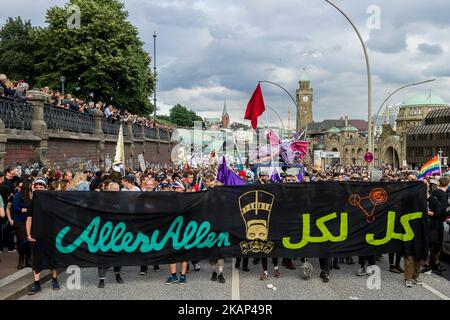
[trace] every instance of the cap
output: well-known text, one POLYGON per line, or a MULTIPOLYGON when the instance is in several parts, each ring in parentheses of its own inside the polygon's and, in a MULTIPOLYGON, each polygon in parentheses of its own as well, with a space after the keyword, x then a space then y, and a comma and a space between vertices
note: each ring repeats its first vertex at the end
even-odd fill
POLYGON ((165 188, 170 188, 171 187, 168 183, 164 183, 160 185, 162 189, 165 188))
POLYGON ((47 186, 47 180, 46 182, 45 178, 40 177, 38 178, 34 181, 35 186, 36 185, 38 184, 42 185, 47 186))

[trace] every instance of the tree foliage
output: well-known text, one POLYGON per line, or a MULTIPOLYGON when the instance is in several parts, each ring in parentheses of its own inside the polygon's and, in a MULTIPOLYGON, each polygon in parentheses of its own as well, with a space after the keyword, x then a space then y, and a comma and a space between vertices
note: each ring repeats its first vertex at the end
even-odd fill
POLYGON ((13 19, 10 17, 0 30, 0 73, 4 73, 8 75, 10 79, 17 81, 22 79, 27 82, 33 82, 35 75, 35 70, 34 65, 35 61, 33 53, 35 48, 34 43, 30 37, 30 33, 33 28, 30 21, 24 21, 19 17, 13 19))
POLYGON ((203 119, 194 112, 189 110, 184 106, 177 104, 170 111, 170 121, 178 126, 185 127, 193 127, 195 121, 199 121, 203 123, 203 119))
POLYGON ((71 0, 63 7, 53 7, 48 10, 46 16, 47 27, 34 29, 31 33, 34 42, 38 45, 35 52, 37 75, 37 82, 39 86, 47 85, 53 88, 60 88, 61 84, 60 79, 63 75, 66 79, 66 92, 70 92, 77 96, 86 97, 93 93, 94 99, 100 101, 111 102, 119 107, 123 107, 134 113, 145 114, 152 112, 152 106, 148 98, 153 91, 154 77, 150 68, 151 58, 143 49, 143 43, 139 38, 137 29, 127 20, 128 14, 124 9, 124 5, 117 0, 71 0), (80 7, 80 28, 71 28, 67 27, 72 14, 68 9, 73 5, 80 7))

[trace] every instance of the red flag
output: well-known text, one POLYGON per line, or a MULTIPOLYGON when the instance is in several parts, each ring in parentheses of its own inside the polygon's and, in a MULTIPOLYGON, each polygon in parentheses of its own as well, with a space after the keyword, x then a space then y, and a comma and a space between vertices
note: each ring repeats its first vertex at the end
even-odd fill
POLYGON ((246 110, 245 117, 244 119, 249 120, 251 120, 252 128, 256 130, 258 123, 258 117, 262 115, 265 111, 265 107, 264 100, 261 88, 260 83, 259 83, 249 102, 246 110))

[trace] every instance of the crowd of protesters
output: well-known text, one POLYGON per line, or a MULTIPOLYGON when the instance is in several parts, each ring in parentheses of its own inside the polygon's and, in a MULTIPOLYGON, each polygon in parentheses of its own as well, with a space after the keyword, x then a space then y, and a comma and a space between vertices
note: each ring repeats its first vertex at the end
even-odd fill
MULTIPOLYGON (((17 251, 19 256, 18 269, 31 266, 31 252, 34 241, 31 231, 32 217, 30 205, 34 190, 81 191, 111 191, 158 192, 202 192, 220 185, 216 178, 217 171, 215 167, 195 168, 179 168, 169 167, 164 169, 148 169, 143 172, 126 169, 125 174, 113 170, 94 172, 86 171, 74 172, 68 171, 62 172, 48 168, 43 168, 28 175, 19 176, 18 168, 9 168, 0 174, 0 191, 1 195, 0 214, 5 217, 5 226, 2 230, 0 249, 6 247, 10 251, 17 251)), ((440 260, 443 239, 444 223, 449 216, 449 177, 432 176, 422 182, 427 184, 428 196, 428 215, 430 222, 430 256, 423 264, 420 271, 421 262, 396 252, 389 254, 390 272, 404 274, 405 286, 410 287, 423 284, 419 277, 420 272, 441 272, 445 270, 440 260), (401 262, 402 257, 404 261, 402 269, 401 262)), ((300 175, 288 174, 285 169, 280 175, 281 183, 323 183, 329 181, 371 181, 368 172, 363 168, 334 166, 323 172, 310 171, 300 175)), ((200 271, 199 261, 182 261, 179 276, 176 263, 169 266, 170 274, 167 280, 167 284, 179 283, 184 285, 187 281, 186 277, 192 263, 194 272, 200 271)), ((355 264, 353 257, 337 257, 333 258, 320 258, 320 278, 325 282, 329 282, 331 270, 340 268, 339 263, 355 264)), ((380 182, 403 181, 417 181, 416 174, 406 168, 393 170, 389 167, 384 169, 380 182)), ((269 172, 258 172, 249 170, 235 170, 237 174, 249 184, 267 184, 272 183, 269 172)), ((374 271, 370 267, 384 257, 381 255, 358 257, 359 268, 356 276, 371 275, 374 271)), ((211 280, 225 283, 224 260, 211 260, 212 272, 211 280)), ((261 263, 262 267, 261 280, 267 280, 269 276, 267 258, 252 260, 253 265, 261 263)), ((237 259, 234 267, 240 269, 242 264, 242 271, 249 272, 249 258, 237 259)), ((272 261, 274 277, 281 277, 278 258, 274 257, 272 261)), ((294 259, 282 258, 282 266, 291 269, 296 269, 294 259)), ((99 267, 99 288, 104 288, 106 269, 99 267)), ((35 274, 35 284, 29 294, 41 292, 39 274, 35 274)), ((52 286, 55 291, 59 289, 56 270, 52 270, 52 286)), ((123 283, 120 266, 114 266, 117 283, 123 283)), ((305 259, 301 259, 301 268, 305 273, 305 267, 309 262, 305 259)), ((148 271, 148 266, 142 266, 139 273, 144 276, 148 271)), ((160 271, 160 266, 153 266, 154 271, 160 271)))
MULTIPOLYGON (((97 102, 89 102, 75 97, 71 94, 67 94, 63 95, 59 90, 52 91, 49 87, 40 88, 40 91, 50 96, 49 103, 54 107, 84 114, 90 116, 94 116, 94 110, 99 110, 103 114, 105 118, 115 121, 135 123, 144 126, 152 128, 158 128, 165 129, 171 132, 175 129, 175 127, 166 125, 152 119, 132 114, 126 110, 119 107, 111 103, 97 102)), ((26 101, 27 99, 27 92, 29 89, 29 84, 28 84, 22 80, 15 82, 10 81, 5 74, 0 74, 0 97, 3 96, 26 101)))

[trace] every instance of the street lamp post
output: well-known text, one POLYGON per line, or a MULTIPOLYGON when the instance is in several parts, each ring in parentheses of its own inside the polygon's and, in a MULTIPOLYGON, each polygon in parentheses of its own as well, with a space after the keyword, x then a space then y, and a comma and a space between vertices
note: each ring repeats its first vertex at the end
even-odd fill
MULTIPOLYGON (((275 82, 270 81, 266 80, 260 80, 259 83, 268 83, 274 85, 278 87, 288 94, 288 95, 298 110, 298 105, 296 101, 289 91, 281 85, 275 82)), ((284 130, 285 130, 284 124, 279 114, 273 108, 269 107, 267 107, 271 110, 278 116, 280 120, 284 130)))
POLYGON ((403 86, 400 88, 396 90, 387 96, 387 97, 380 106, 378 111, 377 114, 378 116, 379 114, 386 103, 393 95, 402 90, 409 87, 416 86, 436 81, 436 79, 431 79, 429 80, 417 83, 414 83, 403 86))
MULTIPOLYGON (((387 102, 393 95, 402 90, 409 87, 416 86, 432 82, 436 80, 437 79, 432 79, 428 80, 416 83, 408 84, 401 87, 388 95, 386 99, 383 101, 378 110, 377 115, 378 117, 382 109, 387 102)), ((392 152, 393 162, 393 169, 395 169, 395 162, 396 164, 395 157, 395 150, 394 147, 392 152)), ((375 141, 373 136, 373 145, 375 141)), ((399 166, 400 168, 400 164, 399 162, 399 166)))
POLYGON ((157 100, 156 96, 157 90, 157 81, 156 77, 157 77, 156 58, 156 37, 157 39, 156 31, 154 31, 153 40, 154 38, 154 57, 153 55, 154 63, 154 100, 154 119, 156 122, 157 114, 157 100))
MULTIPOLYGON (((357 34, 363 48, 365 58, 366 62, 367 71, 368 85, 368 151, 373 153, 372 134, 372 114, 371 116, 372 110, 372 92, 371 75, 371 71, 368 52, 366 46, 362 37, 355 25, 345 12, 343 11, 329 0, 324 0, 329 4, 341 13, 351 25, 357 34)), ((370 173, 373 169, 373 162, 370 162, 368 168, 370 173)))
POLYGON ((60 78, 62 91, 62 95, 64 96, 65 88, 64 86, 66 78, 65 76, 61 76, 60 78))

